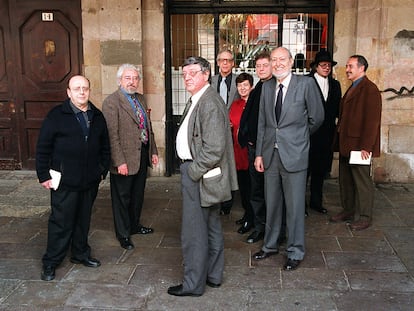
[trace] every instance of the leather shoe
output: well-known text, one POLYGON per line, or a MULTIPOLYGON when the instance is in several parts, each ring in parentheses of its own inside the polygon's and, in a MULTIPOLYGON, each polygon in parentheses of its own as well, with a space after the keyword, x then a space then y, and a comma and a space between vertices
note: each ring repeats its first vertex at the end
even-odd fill
POLYGON ((140 234, 146 235, 144 234, 150 234, 154 232, 153 228, 147 227, 145 227, 141 225, 139 225, 135 233, 140 234))
POLYGON ((94 258, 90 257, 86 258, 88 259, 80 260, 76 258, 72 257, 71 259, 70 257, 70 262, 74 263, 75 264, 82 264, 87 267, 97 268, 98 267, 101 265, 100 261, 94 258))
POLYGON ((261 251, 255 253, 253 256, 254 259, 257 260, 262 260, 274 255, 278 254, 278 251, 274 252, 266 252, 262 250, 259 250, 261 251))
POLYGON ((246 241, 248 243, 255 243, 264 238, 264 232, 260 231, 253 231, 248 237, 246 241))
POLYGON ((358 221, 351 223, 350 226, 351 230, 358 231, 363 230, 371 226, 370 222, 367 220, 358 220, 358 221))
POLYGON ((217 288, 221 286, 221 283, 214 283, 208 280, 206 281, 206 285, 208 285, 208 286, 213 288, 217 288))
POLYGON ((168 291, 168 294, 176 296, 190 296, 197 297, 201 296, 201 294, 197 294, 189 292, 187 292, 183 291, 183 286, 181 283, 180 285, 169 287, 167 293, 168 291))
POLYGON ((121 247, 128 250, 132 250, 134 247, 134 246, 131 240, 129 239, 131 238, 120 238, 119 240, 121 247))
POLYGON ((238 230, 237 232, 241 234, 243 234, 249 231, 250 231, 253 226, 254 225, 250 222, 248 222, 246 221, 238 230))
POLYGON ((55 267, 50 265, 45 265, 47 266, 43 266, 42 272, 41 275, 41 279, 44 281, 50 281, 54 279, 55 277, 55 267))
POLYGON ((237 220, 236 221, 235 223, 239 225, 244 224, 242 223, 246 222, 246 218, 244 215, 243 217, 237 220))
POLYGON ((337 215, 331 216, 329 220, 332 222, 339 222, 350 221, 354 219, 354 213, 347 213, 343 211, 343 212, 338 213, 337 215))
POLYGON ((327 209, 326 209, 321 206, 317 207, 318 206, 311 206, 310 208, 313 210, 322 214, 326 214, 327 213, 327 209))
POLYGON ((301 261, 299 260, 292 259, 288 258, 284 266, 284 270, 289 271, 297 269, 301 261))

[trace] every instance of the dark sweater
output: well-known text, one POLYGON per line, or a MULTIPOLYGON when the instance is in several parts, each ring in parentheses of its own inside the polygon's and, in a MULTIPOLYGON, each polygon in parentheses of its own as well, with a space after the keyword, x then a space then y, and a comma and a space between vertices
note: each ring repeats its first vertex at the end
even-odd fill
POLYGON ((86 140, 79 122, 70 105, 69 98, 63 104, 53 108, 47 115, 42 125, 37 143, 36 156, 36 169, 38 178, 41 183, 50 179, 49 169, 53 169, 62 173, 62 179, 59 187, 66 190, 75 191, 84 190, 96 185, 101 179, 105 177, 109 168, 110 160, 110 149, 107 126, 103 114, 91 103, 89 103, 92 113, 90 120, 90 126, 88 139, 86 140))

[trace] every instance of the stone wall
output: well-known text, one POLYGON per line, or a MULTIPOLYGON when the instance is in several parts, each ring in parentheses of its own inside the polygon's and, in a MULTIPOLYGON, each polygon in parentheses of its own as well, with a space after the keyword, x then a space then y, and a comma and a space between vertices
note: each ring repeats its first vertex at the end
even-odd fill
POLYGON ((106 97, 117 89, 116 78, 116 72, 119 66, 124 63, 131 63, 138 66, 142 72, 143 78, 139 91, 145 94, 148 106, 151 110, 151 117, 160 158, 160 163, 152 170, 151 174, 162 176, 165 171, 165 98, 164 83, 164 36, 163 1, 145 0, 82 0, 83 47, 84 59, 84 73, 91 80, 92 94, 92 100, 98 107, 102 107, 102 102, 106 97))
POLYGON ((414 182, 414 94, 410 92, 414 85, 414 20, 411 15, 414 10, 414 1, 394 0, 337 0, 335 18, 334 57, 338 62, 336 69, 337 77, 341 84, 344 92, 349 85, 345 75, 345 65, 349 56, 355 54, 363 54, 369 62, 368 76, 382 91, 389 90, 382 93, 383 105, 381 137, 381 157, 374 160, 374 177, 377 182, 397 181, 402 182, 414 182), (406 88, 399 92, 402 87, 406 88))
MULTIPOLYGON (((143 82, 140 90, 146 94, 148 103, 151 108, 151 115, 161 162, 152 172, 153 175, 163 175, 165 171, 165 137, 164 36, 169 30, 164 30, 163 1, 155 0, 82 0, 84 65, 84 71, 92 84, 92 100, 99 108, 105 97, 116 89, 116 70, 120 63, 129 62, 138 65, 143 70, 143 82)), ((342 86, 344 93, 349 85, 345 73, 345 64, 350 55, 362 53, 369 61, 368 77, 376 83, 380 90, 393 89, 399 91, 404 85, 409 91, 414 85, 414 20, 411 15, 414 10, 414 1, 396 0, 337 0, 335 14, 334 57, 338 64, 335 68, 335 73, 342 86)), ((379 182, 395 181, 400 182, 414 182, 414 149, 412 139, 414 132, 414 95, 404 90, 400 95, 390 91, 383 94, 382 137, 381 142, 382 156, 374 161, 374 179, 379 182)), ((337 175, 337 163, 334 164, 332 176, 337 175)))

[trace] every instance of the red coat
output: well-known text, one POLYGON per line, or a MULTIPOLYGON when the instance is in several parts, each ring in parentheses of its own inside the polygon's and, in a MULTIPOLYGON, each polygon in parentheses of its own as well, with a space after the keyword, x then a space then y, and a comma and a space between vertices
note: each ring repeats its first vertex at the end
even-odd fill
POLYGON ((380 132, 381 122, 382 102, 380 93, 376 85, 365 76, 357 86, 349 88, 343 97, 340 104, 340 113, 337 128, 339 135, 339 151, 342 156, 349 157, 351 150, 365 150, 372 153, 372 157, 379 157, 380 153, 380 132))
POLYGON ((247 147, 241 147, 238 141, 238 135, 240 124, 240 120, 244 109, 246 105, 246 101, 242 99, 236 99, 232 104, 229 111, 229 115, 232 133, 233 140, 233 144, 236 166, 236 170, 248 170, 249 163, 248 158, 248 152, 247 147))

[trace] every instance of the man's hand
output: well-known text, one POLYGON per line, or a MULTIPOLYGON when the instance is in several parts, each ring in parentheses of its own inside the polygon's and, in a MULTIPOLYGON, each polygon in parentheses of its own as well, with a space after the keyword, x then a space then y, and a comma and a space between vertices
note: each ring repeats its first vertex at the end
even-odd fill
POLYGON ((363 160, 367 160, 371 154, 372 153, 365 150, 361 150, 361 157, 363 160))
POLYGON ((49 180, 42 182, 41 185, 46 189, 52 189, 52 179, 49 179, 49 180))
POLYGON ((152 163, 153 165, 157 165, 159 162, 159 160, 158 155, 154 154, 152 156, 152 163))
POLYGON ((264 172, 263 157, 259 156, 258 155, 255 159, 254 165, 257 171, 260 172, 264 172))
POLYGON ((128 168, 126 163, 123 163, 125 164, 120 164, 122 165, 118 166, 118 174, 126 176, 128 175, 128 168))

